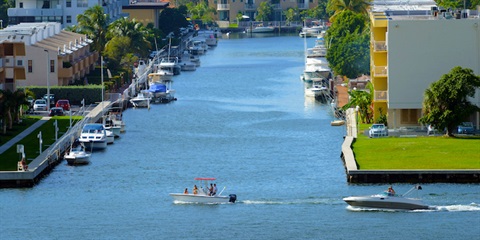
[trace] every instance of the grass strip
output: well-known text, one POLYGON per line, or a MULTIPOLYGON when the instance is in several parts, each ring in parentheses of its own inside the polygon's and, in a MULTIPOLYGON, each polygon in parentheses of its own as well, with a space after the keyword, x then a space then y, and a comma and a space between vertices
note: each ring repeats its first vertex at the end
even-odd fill
MULTIPOLYGON (((37 136, 40 131, 42 132, 42 138, 43 142, 42 147, 42 151, 44 151, 51 145, 55 144, 55 130, 53 125, 56 119, 57 120, 58 128, 58 138, 60 138, 63 134, 67 132, 70 125, 70 116, 55 116, 41 126, 4 152, 3 154, 0 154, 0 171, 17 171, 17 163, 21 158, 20 154, 16 152, 17 148, 17 144, 23 144, 27 162, 28 164, 40 154, 39 149, 39 140, 37 136)), ((71 118, 74 122, 72 124, 81 119, 83 117, 75 116, 71 118)))

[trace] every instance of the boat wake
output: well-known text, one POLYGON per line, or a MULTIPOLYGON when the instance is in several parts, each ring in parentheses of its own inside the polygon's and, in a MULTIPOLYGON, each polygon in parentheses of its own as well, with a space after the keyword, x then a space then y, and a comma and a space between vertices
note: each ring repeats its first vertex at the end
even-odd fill
POLYGON ((238 201, 238 203, 248 204, 267 205, 284 205, 309 204, 330 205, 334 205, 343 204, 337 200, 325 198, 326 199, 315 199, 311 198, 313 199, 301 199, 281 200, 282 199, 276 200, 248 200, 238 201))
POLYGON ((480 205, 475 203, 472 203, 468 205, 457 205, 435 206, 429 206, 429 209, 409 210, 386 209, 372 208, 367 208, 357 207, 347 206, 346 209, 350 211, 359 212, 369 212, 373 211, 382 212, 438 212, 442 211, 449 212, 461 212, 476 211, 480 211, 480 205))

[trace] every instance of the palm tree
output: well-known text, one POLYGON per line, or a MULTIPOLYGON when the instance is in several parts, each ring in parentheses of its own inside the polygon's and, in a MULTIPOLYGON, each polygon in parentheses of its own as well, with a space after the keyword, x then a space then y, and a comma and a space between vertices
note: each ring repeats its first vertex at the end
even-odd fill
POLYGON ((151 48, 151 44, 147 39, 148 33, 147 29, 144 27, 142 23, 138 22, 134 19, 131 20, 126 18, 121 18, 112 23, 108 28, 109 29, 108 36, 126 37, 130 38, 131 42, 130 50, 135 53, 141 56, 145 56, 148 54, 148 50, 151 48))
POLYGON ((13 124, 12 112, 11 110, 14 106, 14 97, 13 93, 9 90, 0 90, 0 114, 1 118, 3 121, 3 125, 1 126, 3 129, 3 134, 6 134, 7 126, 7 122, 10 130, 13 126, 12 122, 13 124))
POLYGON ((87 9, 83 14, 77 15, 78 29, 82 32, 88 35, 92 38, 93 42, 93 49, 98 51, 102 55, 105 45, 107 41, 107 35, 109 19, 109 15, 104 13, 104 9, 100 5, 96 5, 87 9))
POLYGON ((368 9, 372 0, 329 0, 328 4, 327 5, 327 10, 329 11, 333 11, 334 13, 330 18, 330 22, 331 20, 332 22, 336 15, 343 11, 348 10, 352 11, 356 13, 361 13, 367 15, 368 15, 368 9))
POLYGON ((348 103, 342 107, 342 110, 345 110, 349 108, 358 106, 359 108, 360 120, 364 123, 371 123, 371 122, 373 118, 373 113, 371 107, 373 100, 373 92, 374 94, 373 84, 369 83, 365 86, 367 87, 369 91, 363 91, 357 90, 355 89, 348 92, 350 99, 348 103))

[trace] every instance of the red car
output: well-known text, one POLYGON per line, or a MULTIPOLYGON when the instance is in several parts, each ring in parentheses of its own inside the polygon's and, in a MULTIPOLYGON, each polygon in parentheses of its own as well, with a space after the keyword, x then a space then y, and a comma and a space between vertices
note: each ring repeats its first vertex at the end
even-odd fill
POLYGON ((56 107, 60 107, 64 109, 62 110, 69 111, 70 109, 70 105, 69 100, 61 99, 62 100, 58 100, 56 104, 56 107))

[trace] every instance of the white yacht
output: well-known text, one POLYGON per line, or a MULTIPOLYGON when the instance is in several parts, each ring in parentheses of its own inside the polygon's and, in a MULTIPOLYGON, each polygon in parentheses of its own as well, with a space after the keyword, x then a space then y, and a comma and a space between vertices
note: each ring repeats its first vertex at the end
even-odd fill
POLYGON ((75 143, 76 145, 77 146, 72 146, 68 152, 64 155, 64 159, 67 160, 68 165, 85 165, 89 163, 91 154, 87 152, 86 153, 85 147, 83 143, 77 142, 79 143, 75 143))
POLYGON ((331 69, 329 68, 328 63, 325 58, 306 58, 306 63, 304 71, 301 77, 301 80, 309 82, 311 82, 315 79, 331 79, 332 77, 331 69))
POLYGON ((80 136, 79 141, 84 144, 87 149, 96 150, 101 150, 107 148, 107 134, 104 125, 99 123, 94 123, 92 124, 85 124, 83 128, 80 136))

